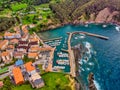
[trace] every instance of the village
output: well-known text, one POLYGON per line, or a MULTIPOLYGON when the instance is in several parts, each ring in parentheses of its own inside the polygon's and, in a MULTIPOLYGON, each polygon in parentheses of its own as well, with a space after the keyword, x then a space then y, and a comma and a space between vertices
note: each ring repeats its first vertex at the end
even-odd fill
MULTIPOLYGON (((33 88, 40 88, 44 86, 44 81, 41 77, 39 73, 40 73, 40 71, 37 67, 37 65, 42 64, 42 69, 46 72, 52 71, 52 67, 54 52, 55 48, 54 48, 43 43, 43 42, 36 33, 33 33, 31 36, 29 33, 29 26, 25 25, 21 26, 16 26, 12 31, 8 31, 4 32, 4 36, 1 36, 0 39, 0 71, 1 69, 0 77, 1 79, 7 77, 8 75, 10 79, 13 84, 16 85, 22 84, 27 81, 29 81, 29 82, 33 88), (27 59, 29 61, 24 61, 27 59)), ((0 82, 0 86, 1 88, 4 84, 1 80, 0 82)))

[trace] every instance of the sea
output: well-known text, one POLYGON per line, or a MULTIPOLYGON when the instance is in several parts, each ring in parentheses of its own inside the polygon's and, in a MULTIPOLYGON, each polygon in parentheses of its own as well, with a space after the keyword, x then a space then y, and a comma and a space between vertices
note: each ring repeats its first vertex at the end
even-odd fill
POLYGON ((70 66, 68 65, 58 65, 55 61, 61 59, 65 60, 64 59, 68 60, 68 58, 66 57, 58 57, 58 53, 65 53, 60 50, 63 49, 67 50, 67 42, 68 36, 67 32, 71 32, 80 31, 88 32, 105 36, 110 38, 107 40, 105 40, 98 38, 90 36, 82 35, 78 34, 73 36, 71 42, 72 47, 73 47, 80 44, 84 45, 88 50, 85 55, 83 55, 81 59, 78 60, 79 66, 78 68, 79 72, 79 76, 85 84, 87 87, 88 85, 88 76, 92 71, 94 74, 94 81, 95 85, 97 88, 97 90, 120 90, 120 26, 119 26, 112 24, 89 24, 85 25, 66 25, 62 27, 47 31, 39 33, 39 36, 44 39, 50 39, 62 37, 61 39, 56 41, 57 40, 46 42, 46 44, 51 45, 53 45, 57 43, 55 54, 54 56, 53 67, 56 66, 63 66, 66 68, 62 71, 65 72, 70 72, 70 66), (87 57, 87 61, 86 59, 87 57))

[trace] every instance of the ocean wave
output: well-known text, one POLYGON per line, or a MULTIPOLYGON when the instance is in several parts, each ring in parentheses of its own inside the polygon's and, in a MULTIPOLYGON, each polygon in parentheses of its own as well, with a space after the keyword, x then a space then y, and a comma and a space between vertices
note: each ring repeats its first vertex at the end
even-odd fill
POLYGON ((87 63, 87 60, 83 60, 84 63, 87 63))
POLYGON ((87 64, 91 66, 95 64, 91 62, 89 62, 89 63, 87 64))
POLYGON ((86 68, 87 71, 90 71, 90 68, 86 68))
POLYGON ((95 80, 94 79, 94 83, 97 89, 97 90, 101 90, 99 83, 95 80))
POLYGON ((91 48, 91 44, 89 42, 85 42, 85 47, 89 49, 91 48))
POLYGON ((77 62, 81 65, 84 63, 81 61, 77 62))
POLYGON ((81 69, 82 71, 86 71, 82 68, 81 69))
POLYGON ((120 26, 116 26, 115 28, 119 33, 120 29, 120 26))

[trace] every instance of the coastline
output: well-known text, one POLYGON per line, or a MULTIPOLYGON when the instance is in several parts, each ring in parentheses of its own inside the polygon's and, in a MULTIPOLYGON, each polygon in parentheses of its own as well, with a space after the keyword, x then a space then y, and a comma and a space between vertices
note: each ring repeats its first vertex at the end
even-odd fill
POLYGON ((113 24, 119 26, 120 26, 120 22, 103 22, 89 21, 84 22, 76 21, 78 22, 72 21, 74 22, 61 23, 62 24, 52 25, 53 27, 52 28, 48 28, 38 32, 43 32, 47 31, 52 30, 63 27, 66 25, 80 25, 93 24, 113 24))

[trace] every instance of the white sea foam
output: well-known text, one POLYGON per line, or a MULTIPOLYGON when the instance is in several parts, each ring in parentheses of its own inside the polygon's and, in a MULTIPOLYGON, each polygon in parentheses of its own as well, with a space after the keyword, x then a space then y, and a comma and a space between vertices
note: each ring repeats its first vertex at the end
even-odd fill
POLYGON ((85 53, 90 54, 91 53, 90 49, 87 49, 89 50, 85 53))
POLYGON ((82 61, 85 63, 87 63, 87 61, 85 60, 82 61))
POLYGON ((104 28, 108 26, 106 25, 101 26, 104 28))
POLYGON ((91 68, 86 68, 87 71, 91 70, 89 69, 91 68))
POLYGON ((81 65, 84 63, 81 61, 77 62, 81 65))
POLYGON ((119 33, 120 29, 120 26, 116 26, 115 28, 119 33))
POLYGON ((95 64, 90 62, 87 64, 91 66, 95 64))
POLYGON ((82 68, 81 69, 82 71, 86 71, 82 68))
POLYGON ((94 79, 94 83, 97 89, 97 90, 101 90, 99 83, 95 80, 94 79))
POLYGON ((91 48, 91 44, 88 42, 86 42, 85 47, 89 49, 91 48))

